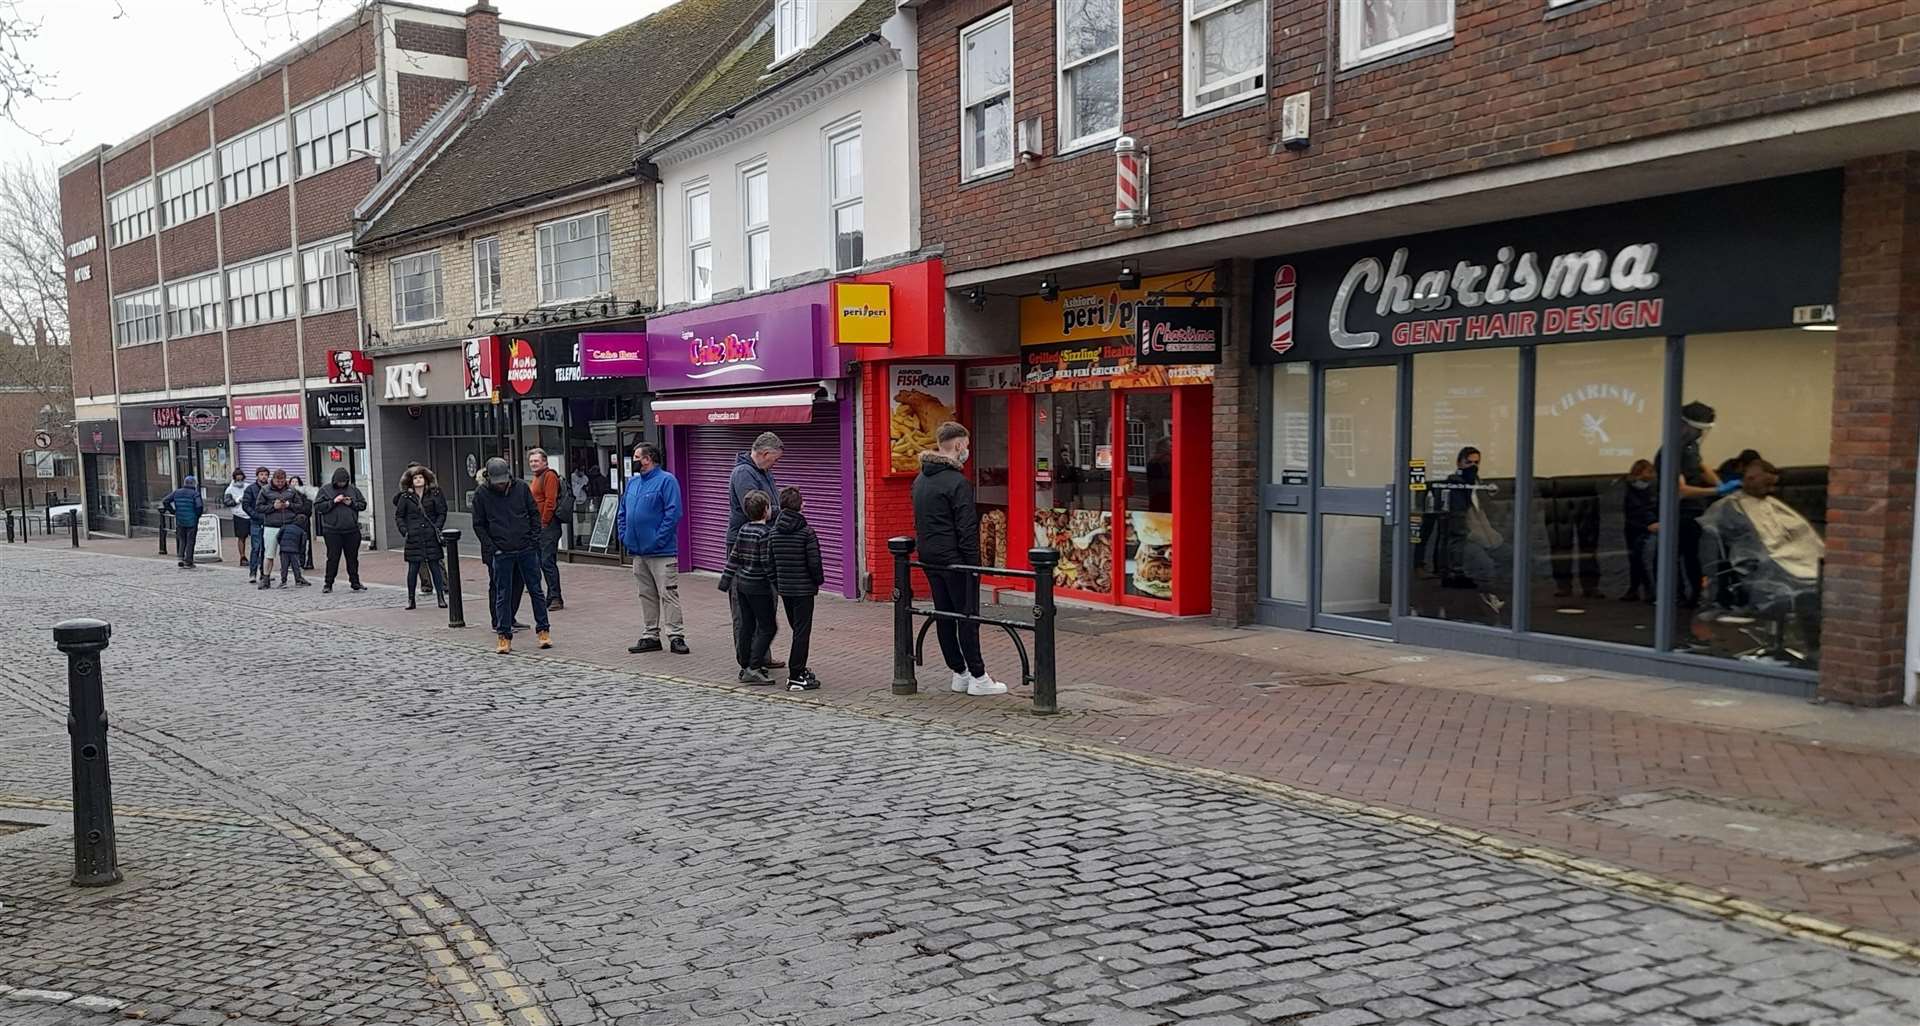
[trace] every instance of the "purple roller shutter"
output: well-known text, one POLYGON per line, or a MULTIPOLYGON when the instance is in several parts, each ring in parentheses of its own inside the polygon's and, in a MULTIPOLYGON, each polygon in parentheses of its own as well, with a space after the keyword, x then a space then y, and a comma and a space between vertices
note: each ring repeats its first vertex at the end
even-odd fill
MULTIPOLYGON (((843 537, 850 502, 842 462, 840 412, 837 405, 821 404, 814 407, 812 423, 774 426, 786 448, 773 474, 778 487, 797 486, 806 498, 805 514, 819 537, 827 592, 844 592, 848 586, 843 537)), ((737 457, 766 426, 731 426, 690 428, 685 454, 687 465, 682 475, 687 497, 690 546, 694 568, 719 571, 726 564, 725 537, 729 511, 728 480, 737 457)))
POLYGON ((270 470, 285 470, 289 477, 298 476, 310 486, 319 484, 311 479, 308 464, 307 446, 297 439, 288 441, 251 441, 235 439, 235 468, 243 470, 251 480, 255 468, 264 466, 270 470))

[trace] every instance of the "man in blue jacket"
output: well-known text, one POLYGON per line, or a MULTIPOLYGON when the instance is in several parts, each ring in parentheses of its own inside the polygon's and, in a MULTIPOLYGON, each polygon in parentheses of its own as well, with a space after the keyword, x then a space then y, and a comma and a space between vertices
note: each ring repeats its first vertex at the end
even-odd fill
POLYGON ((662 455, 656 447, 642 443, 633 452, 637 472, 628 481, 620 498, 615 529, 632 559, 642 615, 642 630, 638 641, 627 650, 636 654, 661 651, 663 627, 673 654, 688 654, 677 584, 678 528, 683 515, 680 485, 675 477, 661 466, 662 455))
POLYGON ((176 527, 177 550, 180 557, 177 567, 191 569, 195 568, 195 546, 197 538, 197 524, 205 508, 196 477, 190 475, 185 478, 182 486, 168 494, 163 501, 163 507, 172 513, 176 527))

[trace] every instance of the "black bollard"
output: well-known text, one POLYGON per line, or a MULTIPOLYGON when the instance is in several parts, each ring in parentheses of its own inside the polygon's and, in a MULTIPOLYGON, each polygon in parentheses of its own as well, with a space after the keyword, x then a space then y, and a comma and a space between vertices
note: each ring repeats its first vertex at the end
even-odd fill
POLYGON ((912 614, 913 592, 910 561, 915 542, 910 537, 895 537, 888 540, 888 548, 894 558, 894 588, 892 594, 894 613, 894 668, 891 693, 895 695, 910 695, 918 693, 913 654, 913 619, 912 614))
POLYGON ((160 509, 157 516, 158 554, 163 555, 167 554, 166 540, 168 531, 166 510, 160 509))
POLYGON ((446 528, 441 533, 446 555, 446 583, 448 603, 448 628, 465 628, 462 594, 458 568, 458 542, 462 534, 458 529, 446 528))
POLYGON ((109 623, 80 617, 56 625, 53 632, 57 648, 68 656, 69 730, 72 768, 75 847, 73 885, 83 887, 106 886, 123 880, 118 868, 108 755, 107 722, 99 654, 108 646, 111 632, 109 623))
POLYGON ((1029 549, 1029 562, 1035 574, 1034 605, 1034 671, 1032 712, 1037 715, 1050 715, 1057 712, 1056 680, 1054 571, 1059 559, 1059 550, 1049 547, 1029 549))
POLYGON ((7 542, 10 544, 15 541, 15 528, 13 511, 9 509, 5 511, 6 521, 6 532, 7 542))
POLYGON ((76 548, 80 547, 80 532, 79 528, 80 518, 80 510, 76 508, 68 513, 68 517, 72 547, 76 548))

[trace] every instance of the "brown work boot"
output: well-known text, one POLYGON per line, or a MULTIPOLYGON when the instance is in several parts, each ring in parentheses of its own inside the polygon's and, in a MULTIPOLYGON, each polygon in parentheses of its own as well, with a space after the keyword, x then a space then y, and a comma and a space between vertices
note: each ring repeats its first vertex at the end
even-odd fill
POLYGON ((548 649, 552 648, 552 640, 549 631, 537 631, 538 645, 539 649, 548 649))
POLYGON ((511 654, 511 648, 510 639, 503 637, 497 638, 496 651, 497 654, 511 654))

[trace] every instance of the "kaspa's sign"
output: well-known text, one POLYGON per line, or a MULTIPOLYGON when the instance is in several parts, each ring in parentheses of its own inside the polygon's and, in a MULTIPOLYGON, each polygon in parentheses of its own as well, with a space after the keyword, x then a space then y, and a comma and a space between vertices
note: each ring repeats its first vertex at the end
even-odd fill
POLYGON ((1824 172, 1299 255, 1266 262, 1257 274, 1255 361, 1271 362, 1550 342, 1786 328, 1794 325, 1797 307, 1831 302, 1838 289, 1839 180, 1824 172))

